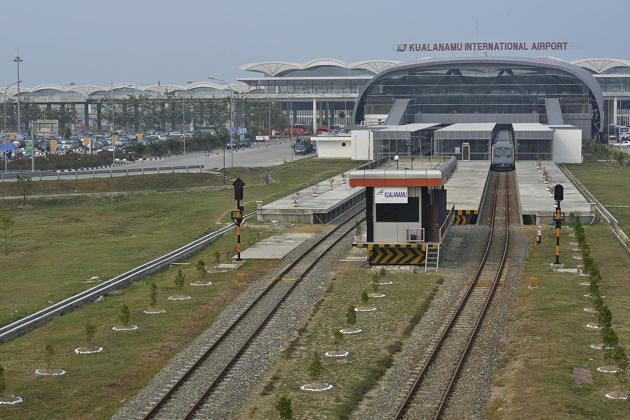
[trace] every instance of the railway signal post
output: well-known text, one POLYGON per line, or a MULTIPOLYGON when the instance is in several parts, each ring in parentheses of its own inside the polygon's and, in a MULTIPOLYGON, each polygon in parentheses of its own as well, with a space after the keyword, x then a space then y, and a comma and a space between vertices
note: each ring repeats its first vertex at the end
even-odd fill
POLYGON ((238 177, 233 183, 235 196, 235 199, 237 203, 236 210, 231 212, 231 218, 236 226, 237 242, 236 247, 237 257, 236 261, 242 261, 240 256, 241 248, 241 242, 240 238, 241 228, 240 228, 243 218, 243 214, 244 208, 241 204, 241 200, 243 200, 243 195, 245 183, 238 177))
POLYGON ((563 186, 560 184, 556 184, 554 188, 554 199, 556 202, 556 207, 554 217, 556 236, 555 261, 555 266, 560 268, 560 232, 562 223, 561 202, 563 199, 563 186))

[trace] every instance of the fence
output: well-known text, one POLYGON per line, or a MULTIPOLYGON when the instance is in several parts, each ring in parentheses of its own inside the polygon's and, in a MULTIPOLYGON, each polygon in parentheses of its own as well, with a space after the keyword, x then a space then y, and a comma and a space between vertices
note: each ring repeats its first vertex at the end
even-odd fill
POLYGON ((205 165, 187 165, 185 166, 170 166, 146 168, 119 168, 82 170, 58 171, 9 171, 0 173, 0 182, 11 182, 16 180, 17 176, 29 176, 34 180, 66 180, 70 179, 106 177, 138 175, 168 173, 189 173, 193 171, 201 173, 205 165))

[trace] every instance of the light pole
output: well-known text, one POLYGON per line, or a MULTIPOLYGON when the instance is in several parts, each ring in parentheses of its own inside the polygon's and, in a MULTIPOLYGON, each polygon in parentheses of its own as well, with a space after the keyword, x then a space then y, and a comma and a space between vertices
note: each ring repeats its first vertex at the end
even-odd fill
POLYGON ((24 61, 23 60, 18 54, 13 60, 13 62, 15 62, 17 66, 17 77, 16 81, 17 87, 17 132, 19 133, 21 129, 21 125, 20 102, 20 63, 24 61))
MULTIPOLYGON (((110 100, 111 108, 111 120, 112 142, 112 165, 116 164, 115 163, 115 142, 114 138, 115 134, 115 124, 114 101, 114 87, 112 81, 111 86, 111 102, 110 100)), ((128 84, 127 85, 119 86, 118 89, 124 89, 128 87, 133 86, 128 84)))
MULTIPOLYGON (((231 84, 221 79, 209 76, 208 75, 208 79, 221 82, 225 84, 230 90, 229 105, 230 109, 229 128, 229 142, 231 146, 230 149, 231 153, 231 167, 235 166, 234 165, 234 161, 233 157, 234 147, 232 135, 233 127, 233 106, 232 102, 233 98, 233 92, 234 90, 231 84)), ((225 144, 224 147, 224 163, 223 167, 224 179, 224 184, 225 182, 225 144)))
POLYGON ((18 81, 12 83, 8 85, 5 89, 4 96, 3 95, 4 102, 3 106, 4 106, 3 112, 4 120, 4 127, 3 132, 6 133, 7 131, 7 120, 6 111, 7 93, 9 88, 14 85, 15 85, 22 82, 18 80, 18 81))

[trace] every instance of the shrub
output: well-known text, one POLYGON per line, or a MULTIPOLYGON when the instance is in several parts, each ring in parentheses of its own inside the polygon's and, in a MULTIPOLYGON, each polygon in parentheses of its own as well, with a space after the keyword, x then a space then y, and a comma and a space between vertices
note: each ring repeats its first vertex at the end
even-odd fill
POLYGON ((293 419, 292 403, 290 399, 285 396, 282 396, 276 405, 276 408, 281 419, 285 419, 288 420, 293 419))
POLYGON ((597 315, 598 323, 604 330, 611 327, 612 317, 612 315, 610 310, 605 304, 598 310, 597 315))
POLYGON ((369 299, 369 297, 367 291, 363 290, 361 296, 361 300, 363 304, 367 303, 369 299))
POLYGON ((314 380, 318 379, 321 375, 323 369, 322 364, 322 357, 320 351, 314 351, 312 355, 310 364, 309 365, 308 370, 310 377, 314 380))
POLYGON ((334 346, 335 346, 335 351, 339 352, 339 346, 343 340, 344 337, 342 333, 338 329, 334 329, 332 337, 334 346))
POLYGON ((158 288, 156 284, 155 283, 151 283, 150 288, 150 307, 155 308, 157 304, 158 296, 158 288))
POLYGON ((52 344, 48 344, 45 348, 44 353, 45 353, 45 357, 46 369, 50 370, 51 369, 52 361, 54 357, 55 351, 54 347, 52 344))
POLYGON ((86 341, 88 346, 92 346, 93 339, 96 333, 97 329, 97 327, 90 321, 92 320, 88 320, 85 325, 84 329, 86 336, 86 341))
POLYGON ((183 289, 185 284, 185 277, 182 271, 183 270, 179 270, 175 280, 176 289, 180 294, 183 289))
POLYGON ((196 265, 196 270, 199 276, 199 279, 201 280, 206 277, 207 271, 206 273, 205 263, 203 260, 199 260, 196 265))
POLYGON ((215 264, 218 265, 220 264, 221 256, 220 252, 215 250, 214 255, 215 264))
POLYGON ((6 390, 5 371, 4 367, 0 364, 0 395, 3 395, 6 390))
POLYGON ((346 320, 349 325, 353 325, 357 323, 356 322, 357 318, 355 309, 353 305, 350 305, 347 310, 346 315, 346 320))
POLYGON ((118 316, 119 319, 124 326, 128 326, 129 325, 131 313, 127 305, 123 304, 121 307, 120 312, 118 316))

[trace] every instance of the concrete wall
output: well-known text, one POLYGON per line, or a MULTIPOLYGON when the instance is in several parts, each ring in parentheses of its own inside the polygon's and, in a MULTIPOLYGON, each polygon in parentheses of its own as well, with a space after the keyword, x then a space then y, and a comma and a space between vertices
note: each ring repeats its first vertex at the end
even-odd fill
POLYGON ((351 138, 352 148, 351 160, 374 160, 374 142, 373 137, 372 130, 368 129, 364 129, 362 130, 352 130, 350 134, 351 138))
POLYGON ((550 126, 554 130, 553 137, 552 151, 553 161, 559 163, 582 163, 582 130, 571 127, 566 127, 550 126))
POLYGON ((352 154, 351 136, 318 136, 311 138, 317 141, 317 152, 318 158, 333 158, 350 159, 352 154))
MULTIPOLYGON (((377 222, 374 220, 373 228, 374 243, 407 243, 407 228, 422 228, 422 203, 420 203, 418 215, 418 222, 377 222)), ((409 197, 421 197, 421 193, 422 187, 408 187, 409 197)), ((373 214, 376 219, 376 203, 373 201, 373 214)), ((372 192, 377 191, 375 187, 372 192)))

